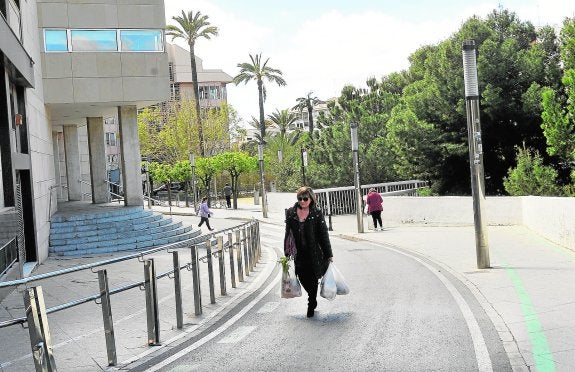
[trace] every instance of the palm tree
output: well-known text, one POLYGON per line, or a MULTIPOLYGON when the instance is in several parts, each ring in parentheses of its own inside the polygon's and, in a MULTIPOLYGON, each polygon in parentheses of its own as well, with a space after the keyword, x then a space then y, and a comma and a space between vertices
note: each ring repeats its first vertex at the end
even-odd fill
POLYGON ((270 121, 279 129, 281 136, 285 135, 291 124, 293 124, 297 119, 296 115, 292 112, 286 109, 280 111, 276 109, 277 111, 268 116, 270 121))
MULTIPOLYGON (((264 102, 266 98, 266 90, 263 79, 266 79, 271 82, 275 82, 279 86, 287 85, 281 74, 283 74, 280 70, 267 66, 269 58, 262 64, 261 53, 254 56, 250 55, 251 63, 240 63, 237 65, 240 69, 240 73, 234 77, 233 82, 237 85, 241 83, 247 84, 249 81, 254 80, 257 82, 259 98, 259 115, 260 113, 259 123, 265 123, 264 106, 264 102)), ((260 125, 260 137, 263 142, 265 136, 265 125, 260 125)))
POLYGON ((193 97, 195 105, 198 128, 200 150, 202 157, 205 156, 205 147, 202 122, 200 111, 199 94, 196 60, 195 59, 195 42, 200 38, 211 39, 211 36, 218 36, 218 28, 210 25, 207 15, 202 15, 199 11, 195 13, 191 10, 186 14, 182 9, 182 16, 175 16, 171 18, 177 22, 180 26, 168 25, 166 31, 166 36, 172 36, 172 41, 177 38, 181 38, 187 42, 189 47, 191 69, 192 73, 193 97))
MULTIPOLYGON (((262 131, 262 127, 259 120, 252 116, 250 121, 248 121, 248 125, 255 129, 260 131, 260 133, 255 133, 254 136, 257 141, 257 143, 266 143, 265 138, 261 136, 262 131)), ((273 123, 269 120, 265 120, 264 123, 265 127, 263 131, 265 134, 265 130, 273 126, 273 123)))
POLYGON ((313 109, 315 106, 324 102, 320 100, 316 97, 312 97, 313 92, 310 91, 305 97, 301 97, 296 99, 298 103, 292 108, 297 109, 301 112, 306 108, 308 113, 309 127, 309 131, 310 135, 313 134, 314 127, 313 116, 313 109))

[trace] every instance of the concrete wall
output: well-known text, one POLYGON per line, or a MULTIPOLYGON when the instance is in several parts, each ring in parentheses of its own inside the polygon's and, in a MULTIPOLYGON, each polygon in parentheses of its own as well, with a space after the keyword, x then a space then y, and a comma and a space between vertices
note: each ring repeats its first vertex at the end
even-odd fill
MULTIPOLYGON (((34 204, 34 221, 35 225, 38 262, 44 261, 48 257, 49 225, 50 214, 54 213, 57 190, 52 187, 56 183, 55 176, 52 137, 52 128, 44 104, 41 64, 37 63, 33 66, 35 88, 26 90, 26 112, 28 125, 31 162, 31 171, 33 184, 34 204)), ((37 15, 36 1, 21 1, 24 45, 34 61, 40 61, 41 52, 37 24, 38 24, 37 15)))
MULTIPOLYGON (((116 106, 123 102, 163 101, 169 96, 168 53, 98 52, 48 53, 42 52, 41 58, 45 88, 45 104, 74 103, 112 103, 116 106)), ((165 29, 164 4, 163 0, 136 0, 130 1, 116 0, 79 2, 70 0, 38 0, 39 24, 39 37, 43 37, 43 28, 69 28, 124 29, 136 28, 165 29)), ((43 39, 38 43, 43 47, 44 43, 43 39)))
MULTIPOLYGON (((545 197, 525 196, 527 197, 487 197, 485 211, 488 225, 523 225, 547 239, 570 249, 575 249, 575 198, 545 197)), ((471 197, 417 197, 398 196, 384 198, 382 218, 384 225, 405 224, 405 223, 443 225, 473 225, 473 206, 471 197)), ((281 212, 295 203, 295 193, 268 193, 269 212, 281 212)))

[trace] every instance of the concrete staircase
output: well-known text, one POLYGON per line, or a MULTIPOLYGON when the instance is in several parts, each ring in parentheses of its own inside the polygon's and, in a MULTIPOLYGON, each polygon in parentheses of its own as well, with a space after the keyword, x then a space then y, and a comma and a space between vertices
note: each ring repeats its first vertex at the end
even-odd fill
POLYGON ((52 217, 51 222, 49 251, 51 255, 62 256, 94 255, 121 251, 147 249, 154 247, 178 242, 192 238, 202 234, 200 229, 193 231, 191 226, 183 226, 181 222, 175 222, 159 213, 139 207, 124 207, 102 211, 98 211, 90 213, 62 214, 57 213, 52 217))

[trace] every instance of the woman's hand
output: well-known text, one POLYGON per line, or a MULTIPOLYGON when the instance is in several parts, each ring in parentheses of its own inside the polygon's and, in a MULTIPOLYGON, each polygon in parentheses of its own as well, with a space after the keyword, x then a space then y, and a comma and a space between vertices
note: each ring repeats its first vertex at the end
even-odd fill
POLYGON ((331 257, 329 258, 328 259, 329 262, 333 262, 333 257, 331 257))

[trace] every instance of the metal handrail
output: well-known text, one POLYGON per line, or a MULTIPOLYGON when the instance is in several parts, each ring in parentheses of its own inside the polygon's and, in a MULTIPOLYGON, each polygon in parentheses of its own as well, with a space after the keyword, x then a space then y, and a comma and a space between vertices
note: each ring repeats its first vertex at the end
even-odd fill
MULTIPOLYGON (((205 241, 214 234, 210 234, 174 243, 169 244, 125 256, 110 259, 87 264, 79 265, 64 269, 16 280, 3 282, 0 282, 0 289, 3 288, 27 284, 39 280, 51 278, 62 275, 85 270, 130 260, 136 258, 140 258, 157 252, 176 248, 180 248, 185 245, 196 245, 205 241)), ((247 223, 233 227, 224 229, 218 231, 218 234, 239 229, 252 223, 253 222, 247 222, 247 223)))
POLYGON ((7 272, 13 263, 17 261, 18 257, 17 242, 17 236, 16 236, 0 247, 0 256, 4 256, 3 264, 0 268, 0 276, 7 272))
POLYGON ((158 308, 157 280, 168 276, 174 283, 177 329, 184 329, 184 313, 182 303, 181 271, 185 269, 192 272, 195 316, 202 315, 200 276, 200 262, 206 262, 211 304, 216 304, 213 257, 218 260, 220 293, 224 297, 227 293, 226 254, 228 258, 231 286, 236 289, 236 277, 235 266, 237 266, 237 277, 240 282, 244 281, 244 275, 249 276, 261 256, 259 221, 253 219, 249 222, 200 237, 151 249, 138 253, 38 275, 24 279, 0 283, 0 287, 26 285, 22 290, 27 316, 0 322, 0 328, 27 323, 28 328, 36 330, 30 333, 30 344, 35 365, 37 371, 44 371, 43 366, 50 365, 52 370, 56 370, 47 315, 93 301, 101 307, 103 319, 108 365, 117 365, 117 357, 110 296, 135 288, 145 291, 146 303, 146 318, 149 346, 160 345, 160 322, 158 308), (28 283, 90 268, 98 277, 100 292, 46 309, 41 285, 28 286, 28 283), (110 289, 106 268, 95 271, 94 268, 134 258, 144 264, 144 280, 110 289), (145 255, 156 252, 163 250, 173 255, 173 268, 157 275, 153 258, 143 259, 145 255), (191 261, 180 264, 178 250, 186 248, 191 251, 191 261), (206 254, 198 258, 198 248, 205 246, 206 254), (227 232, 228 239, 224 244, 224 237, 227 232))

